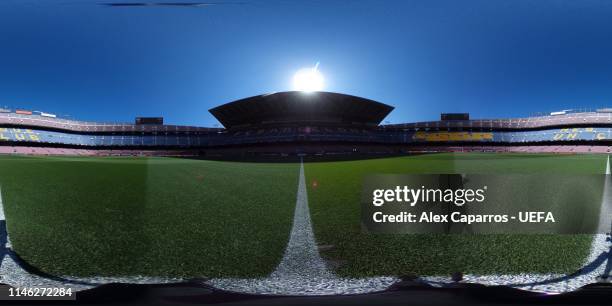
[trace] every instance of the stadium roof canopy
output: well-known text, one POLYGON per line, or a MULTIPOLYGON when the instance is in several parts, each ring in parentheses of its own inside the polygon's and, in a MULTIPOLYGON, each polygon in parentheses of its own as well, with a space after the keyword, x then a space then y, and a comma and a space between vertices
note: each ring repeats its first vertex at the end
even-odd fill
POLYGON ((276 126, 309 124, 316 125, 372 126, 376 126, 393 110, 392 106, 367 99, 349 95, 327 92, 308 92, 291 91, 255 96, 235 101, 208 110, 227 128, 232 129, 247 128, 259 126, 276 126))

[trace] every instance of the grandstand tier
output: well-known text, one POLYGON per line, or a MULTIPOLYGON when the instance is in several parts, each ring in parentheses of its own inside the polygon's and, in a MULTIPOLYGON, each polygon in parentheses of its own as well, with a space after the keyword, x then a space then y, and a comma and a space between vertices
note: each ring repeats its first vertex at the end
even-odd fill
POLYGON ((95 155, 96 150, 106 155, 137 155, 140 151, 152 156, 156 152, 171 155, 177 152, 189 155, 207 154, 207 152, 278 152, 284 150, 286 154, 349 152, 416 152, 435 147, 434 151, 482 148, 487 147, 496 152, 510 146, 506 151, 546 152, 608 152, 612 142, 612 112, 575 112, 527 118, 482 120, 449 120, 383 125, 379 124, 393 108, 382 103, 347 95, 324 92, 307 93, 297 92, 284 92, 247 98, 219 106, 209 110, 226 128, 214 128, 156 124, 162 121, 157 119, 150 124, 116 124, 79 121, 61 118, 49 113, 4 109, 0 114, 0 154, 60 154, 95 155))

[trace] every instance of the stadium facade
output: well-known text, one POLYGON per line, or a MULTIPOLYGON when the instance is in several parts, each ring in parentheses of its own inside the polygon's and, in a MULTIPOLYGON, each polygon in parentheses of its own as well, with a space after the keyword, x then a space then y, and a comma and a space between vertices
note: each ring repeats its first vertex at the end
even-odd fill
POLYGON ((609 153, 612 148, 612 110, 606 109, 584 112, 563 111, 535 117, 507 119, 482 119, 470 120, 467 114, 443 114, 442 120, 435 121, 380 125, 381 121, 393 110, 392 106, 366 99, 343 94, 324 92, 305 93, 299 92, 282 92, 252 97, 224 104, 209 110, 225 128, 165 125, 162 118, 138 118, 134 124, 102 123, 81 121, 59 118, 55 114, 18 109, 0 109, 0 154, 82 155, 197 155, 210 156, 279 155, 288 156, 304 154, 322 155, 383 154, 400 154, 414 152, 474 151, 588 153, 609 153))

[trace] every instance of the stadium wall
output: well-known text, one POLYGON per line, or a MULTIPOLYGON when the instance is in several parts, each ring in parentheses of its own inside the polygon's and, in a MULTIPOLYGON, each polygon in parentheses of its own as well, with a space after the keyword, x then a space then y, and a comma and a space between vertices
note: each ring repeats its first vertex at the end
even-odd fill
POLYGON ((322 142, 403 144, 424 143, 443 143, 466 142, 497 143, 540 143, 562 141, 570 142, 585 141, 605 144, 612 141, 612 128, 587 127, 583 128, 567 128, 521 131, 493 131, 489 132, 475 131, 415 131, 355 130, 307 131, 303 129, 293 129, 285 131, 256 130, 249 134, 181 132, 151 133, 143 133, 139 135, 120 133, 92 134, 80 134, 25 128, 6 128, 0 127, 0 142, 35 143, 94 147, 115 146, 161 147, 209 147, 266 143, 322 142))
POLYGON ((450 121, 379 126, 371 129, 344 127, 299 126, 278 128, 270 127, 236 131, 213 128, 161 125, 100 124, 33 115, 11 114, 0 114, 0 153, 11 154, 64 154, 89 155, 91 150, 108 154, 117 151, 130 155, 138 155, 140 151, 163 152, 170 155, 179 152, 184 155, 208 155, 221 154, 236 156, 275 154, 317 154, 321 155, 342 154, 396 154, 425 151, 454 151, 477 150, 485 151, 566 152, 586 153, 593 152, 609 152, 612 145, 612 122, 608 123, 611 113, 599 114, 585 113, 560 116, 523 119, 450 121), (488 124, 490 128, 483 128, 483 124, 488 124))

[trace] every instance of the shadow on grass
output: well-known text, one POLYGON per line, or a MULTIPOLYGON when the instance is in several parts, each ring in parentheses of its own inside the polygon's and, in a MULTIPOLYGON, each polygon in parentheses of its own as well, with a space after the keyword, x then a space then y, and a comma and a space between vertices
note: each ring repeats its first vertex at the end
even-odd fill
POLYGON ((60 282, 67 284, 92 285, 96 285, 91 283, 83 281, 73 280, 65 278, 52 275, 42 271, 35 267, 31 265, 24 260, 15 252, 11 248, 7 247, 8 239, 8 234, 5 220, 0 220, 0 268, 4 261, 7 256, 16 263, 15 264, 23 271, 17 272, 15 273, 26 273, 43 278, 60 282))

